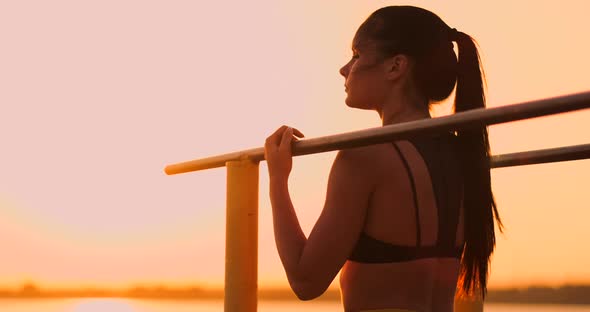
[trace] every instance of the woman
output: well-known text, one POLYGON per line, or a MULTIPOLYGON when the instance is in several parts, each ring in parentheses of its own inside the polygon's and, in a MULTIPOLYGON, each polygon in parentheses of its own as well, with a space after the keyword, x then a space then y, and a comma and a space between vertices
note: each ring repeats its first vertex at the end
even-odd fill
MULTIPOLYGON (((325 206, 308 239, 302 232, 289 195, 288 177, 292 167, 291 142, 304 135, 296 129, 284 126, 266 139, 265 150, 270 179, 270 194, 276 244, 291 287, 301 300, 312 299, 322 294, 341 269, 340 284, 345 311, 452 311, 455 292, 485 297, 489 260, 495 244, 494 219, 501 225, 490 184, 489 149, 487 131, 485 127, 340 151, 335 158, 329 178, 325 206)), ((352 43, 353 57, 340 71, 345 80, 348 107, 376 110, 385 125, 430 118, 429 106, 449 97, 456 84, 455 112, 486 107, 477 48, 471 37, 448 26, 436 15, 426 10, 408 6, 393 6, 377 10, 358 29, 352 43), (458 57, 454 53, 453 42, 457 43, 458 57)))

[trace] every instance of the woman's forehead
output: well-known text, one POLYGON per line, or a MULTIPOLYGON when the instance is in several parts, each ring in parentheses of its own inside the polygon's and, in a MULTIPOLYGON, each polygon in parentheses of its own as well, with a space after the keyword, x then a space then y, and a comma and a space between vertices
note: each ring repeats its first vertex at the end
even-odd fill
POLYGON ((361 25, 354 35, 352 42, 352 49, 355 50, 360 49, 358 50, 376 49, 378 42, 371 36, 369 31, 368 31, 366 26, 361 25))
POLYGON ((366 38, 364 38, 357 36, 356 35, 352 42, 352 50, 360 50, 364 51, 369 50, 375 50, 377 47, 377 41, 366 38))
POLYGON ((352 44, 353 48, 360 47, 364 47, 375 43, 370 42, 373 41, 373 36, 380 24, 378 20, 370 18, 361 24, 355 33, 352 44))
POLYGON ((366 44, 367 39, 366 36, 365 36, 360 33, 360 28, 355 34, 352 41, 352 47, 353 49, 357 49, 360 47, 361 47, 366 44))

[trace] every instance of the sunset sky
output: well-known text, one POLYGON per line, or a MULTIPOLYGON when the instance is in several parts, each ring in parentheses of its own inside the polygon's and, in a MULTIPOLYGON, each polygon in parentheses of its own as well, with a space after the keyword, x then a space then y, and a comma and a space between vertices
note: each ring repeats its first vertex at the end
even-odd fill
MULTIPOLYGON (((125 287, 142 283, 178 285, 200 284, 223 286, 225 218, 225 168, 167 177, 162 170, 168 164, 264 145, 264 138, 282 124, 297 127, 309 138, 381 125, 377 113, 350 109, 344 103, 344 80, 337 71, 351 57, 351 39, 360 23, 377 8, 398 3, 425 7, 440 15, 449 25, 477 38, 487 78, 489 107, 590 90, 589 1, 566 1, 362 1, 350 0, 310 1, 166 1, 112 0, 102 1, 0 1, 0 288, 34 281, 43 286, 86 286, 125 287)), ((507 230, 500 237, 493 261, 490 287, 519 286, 534 284, 590 283, 590 238, 588 193, 590 160, 493 170, 493 188, 507 230)), ((590 143, 590 111, 577 112, 491 127, 490 134, 493 154, 590 143)), ((335 152, 296 158, 291 178, 292 197, 304 230, 309 233, 323 205, 328 174, 335 152)), ((275 248, 272 229, 266 164, 260 163, 259 284, 285 286, 287 281, 275 248)))

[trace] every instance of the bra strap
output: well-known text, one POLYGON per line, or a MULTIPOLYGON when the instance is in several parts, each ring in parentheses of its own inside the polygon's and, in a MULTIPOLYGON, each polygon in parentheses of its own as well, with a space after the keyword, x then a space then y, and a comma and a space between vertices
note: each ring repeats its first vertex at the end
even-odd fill
POLYGON ((407 161, 396 142, 392 143, 398 153, 406 169, 410 181, 413 194, 413 198, 415 211, 416 225, 416 236, 417 246, 420 247, 421 245, 421 234, 420 219, 418 205, 418 200, 417 195, 414 178, 412 174, 411 170, 407 161))

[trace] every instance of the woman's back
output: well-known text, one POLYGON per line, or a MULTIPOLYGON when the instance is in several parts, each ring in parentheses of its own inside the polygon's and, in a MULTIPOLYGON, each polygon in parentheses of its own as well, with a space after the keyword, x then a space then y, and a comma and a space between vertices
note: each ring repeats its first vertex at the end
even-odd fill
POLYGON ((463 240, 461 204, 462 192, 462 181, 455 149, 455 137, 451 134, 440 137, 384 144, 358 151, 372 154, 374 161, 359 165, 374 173, 374 179, 378 180, 377 186, 370 199, 363 233, 341 273, 341 285, 344 304, 348 311, 383 308, 393 306, 421 311, 452 311, 453 301, 459 270, 463 240))
POLYGON ((453 302, 460 265, 458 260, 446 258, 431 258, 398 263, 376 264, 370 264, 348 261, 342 269, 340 277, 340 284, 344 308, 346 312, 359 311, 369 311, 373 309, 381 309, 395 307, 412 311, 430 311, 453 312, 453 302))

